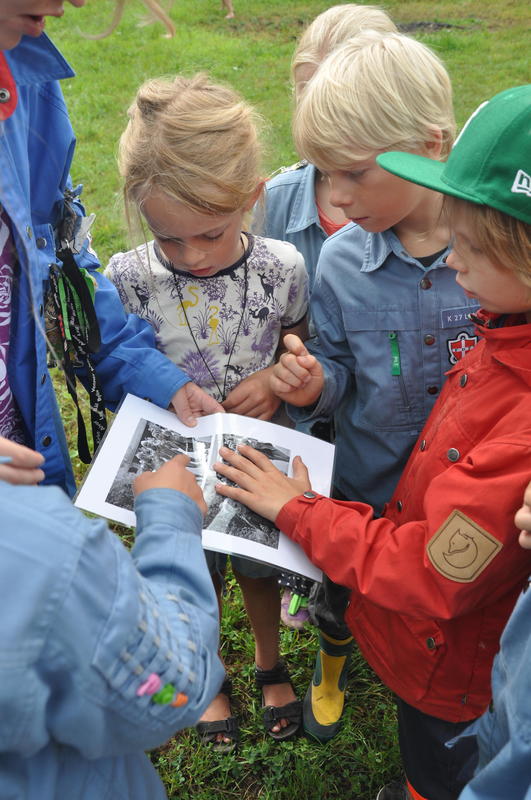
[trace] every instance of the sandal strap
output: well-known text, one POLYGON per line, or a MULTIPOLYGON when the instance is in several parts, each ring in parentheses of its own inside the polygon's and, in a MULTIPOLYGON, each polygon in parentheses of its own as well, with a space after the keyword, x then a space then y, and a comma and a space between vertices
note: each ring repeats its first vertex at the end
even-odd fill
POLYGON ((263 718, 265 727, 269 729, 279 722, 282 719, 286 719, 290 723, 300 724, 302 717, 302 701, 297 700, 280 707, 274 706, 268 706, 263 708, 263 718))
POLYGON ((238 737, 239 727, 237 717, 233 716, 226 719, 207 722, 198 722, 195 727, 199 735, 203 741, 209 741, 218 734, 223 734, 232 740, 236 741, 238 737))
POLYGON ((255 681, 258 687, 261 687, 274 684, 287 683, 291 683, 290 675, 284 661, 279 661, 271 670, 264 670, 257 666, 255 668, 255 681))

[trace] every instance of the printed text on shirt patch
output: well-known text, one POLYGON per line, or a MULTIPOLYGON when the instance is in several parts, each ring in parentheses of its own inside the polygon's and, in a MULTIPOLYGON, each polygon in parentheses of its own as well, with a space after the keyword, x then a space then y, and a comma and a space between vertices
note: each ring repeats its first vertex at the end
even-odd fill
POLYGON ((441 317, 441 329, 450 328, 461 327, 472 324, 470 320, 470 315, 475 313, 479 310, 479 305, 476 306, 470 305, 469 306, 441 309, 440 313, 441 317))
POLYGON ((473 582, 489 564, 501 549, 502 544, 489 533, 459 510, 454 510, 429 541, 427 547, 427 554, 434 568, 441 574, 454 581, 461 582, 473 582))

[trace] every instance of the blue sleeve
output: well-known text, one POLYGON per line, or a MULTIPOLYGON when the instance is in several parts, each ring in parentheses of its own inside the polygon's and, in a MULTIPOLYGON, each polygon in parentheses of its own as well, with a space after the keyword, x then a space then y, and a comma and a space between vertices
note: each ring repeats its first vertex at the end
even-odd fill
POLYGON ((289 415, 297 422, 304 422, 330 419, 335 412, 346 392, 352 392, 355 370, 354 360, 348 345, 347 338, 343 322, 343 304, 349 301, 344 295, 341 299, 330 284, 327 275, 334 273, 333 248, 328 247, 328 242, 323 245, 319 259, 313 289, 310 300, 310 311, 314 326, 318 334, 306 343, 310 352, 316 356, 324 371, 324 386, 320 398, 313 406, 303 407, 288 406, 289 415))
POLYGON ((0 634, 0 642, 18 655, 11 677, 7 669, 0 693, 0 708, 6 717, 6 695, 18 697, 12 726, 7 702, 7 727, 10 731, 10 749, 28 756, 52 741, 72 747, 86 758, 93 759, 153 748, 165 741, 178 730, 194 724, 217 692, 224 673, 218 657, 218 605, 201 544, 202 517, 196 504, 178 491, 160 489, 143 492, 137 503, 138 528, 136 542, 130 554, 102 520, 88 519, 55 487, 18 488, 7 502, 6 527, 18 545, 2 548, 4 589, 10 593, 10 622, 0 634), (16 532, 22 520, 20 508, 24 507, 25 535, 16 532), (23 570, 28 584, 17 591, 23 570))
MULTIPOLYGON (((75 258, 79 266, 87 269, 96 280, 95 307, 100 329, 101 349, 91 357, 102 389, 106 406, 113 411, 127 392, 148 399, 163 408, 167 408, 175 392, 190 380, 185 373, 157 349, 154 331, 150 324, 136 315, 126 313, 114 285, 99 272, 100 263, 87 238, 75 258)), ((74 204, 80 216, 84 216, 84 209, 79 200, 74 204)))

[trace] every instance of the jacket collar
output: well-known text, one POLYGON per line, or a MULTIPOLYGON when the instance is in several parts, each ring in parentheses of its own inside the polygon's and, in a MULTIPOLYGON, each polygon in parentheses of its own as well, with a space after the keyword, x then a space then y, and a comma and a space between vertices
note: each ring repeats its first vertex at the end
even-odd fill
MULTIPOLYGON (((473 320, 476 324, 478 331, 485 341, 486 352, 497 361, 516 372, 531 386, 531 324, 526 321, 525 315, 521 314, 507 315, 500 315, 480 309, 478 313, 473 316, 473 320)), ((466 367, 466 358, 462 363, 466 367)))
POLYGON ((43 33, 37 38, 23 36, 19 44, 11 50, 5 52, 9 67, 18 87, 36 85, 40 85, 50 81, 73 77, 75 73, 47 35, 43 33))
POLYGON ((301 178, 292 207, 288 224, 286 229, 286 233, 293 233, 305 230, 313 224, 318 224, 320 227, 318 212, 315 200, 315 188, 314 190, 316 168, 313 164, 307 163, 305 167, 301 168, 301 178))

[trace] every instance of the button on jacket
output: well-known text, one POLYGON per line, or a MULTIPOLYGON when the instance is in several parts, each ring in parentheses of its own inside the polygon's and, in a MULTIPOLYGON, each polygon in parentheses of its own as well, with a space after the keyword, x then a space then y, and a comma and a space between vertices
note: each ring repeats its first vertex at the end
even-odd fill
POLYGON ((323 243, 311 300, 311 315, 318 333, 318 342, 308 344, 324 368, 325 386, 316 406, 304 408, 287 407, 295 422, 330 418, 335 413, 336 437, 336 460, 334 484, 346 497, 370 503, 379 511, 391 496, 412 448, 445 380, 445 374, 465 351, 476 343, 468 315, 478 304, 467 298, 455 281, 455 273, 445 266, 442 254, 429 269, 407 253, 392 231, 370 235, 354 224, 348 224, 323 243))
POLYGON ((531 323, 512 325, 512 318, 504 328, 481 327, 482 341, 451 370, 442 393, 412 453, 394 495, 380 519, 373 519, 373 507, 360 503, 337 502, 320 496, 312 500, 301 496, 284 505, 275 524, 303 547, 310 559, 334 581, 353 590, 345 619, 370 665, 390 689, 409 704, 430 715, 456 723, 475 718, 484 711, 490 699, 490 671, 502 631, 531 567, 531 554, 520 549, 513 519, 531 475, 531 323), (447 457, 452 449, 459 454, 455 459, 447 457))
MULTIPOLYGON (((44 302, 50 267, 57 264, 54 241, 54 229, 61 218, 64 189, 70 186, 69 172, 75 145, 75 139, 59 85, 58 80, 71 77, 74 73, 48 38, 43 34, 36 39, 24 37, 19 45, 4 54, 18 88, 18 104, 12 115, 0 125, 0 200, 10 220, 20 268, 17 292, 13 295, 9 371, 9 382, 30 437, 29 445, 42 452, 45 457, 46 482, 60 485, 72 493, 75 488, 66 441, 52 382, 42 378, 48 374, 46 348, 42 332, 44 302)), ((187 376, 157 350, 152 326, 132 315, 126 315, 114 287, 97 271, 100 264, 86 241, 77 259, 79 265, 88 269, 97 281, 95 304, 101 331, 102 347, 93 359, 107 406, 113 410, 126 392, 149 398, 162 407, 167 407, 174 393, 188 380, 187 376)), ((84 215, 83 207, 77 202, 78 214, 84 215)))
POLYGON ((86 519, 57 487, 20 487, 0 482, 2 533, 0 540, 0 584, 4 601, 0 639, 0 797, 6 800, 161 800, 166 797, 162 784, 144 751, 162 744, 179 729, 194 724, 217 692, 224 672, 218 657, 218 606, 201 545, 202 516, 194 501, 170 488, 145 490, 136 500, 137 531, 135 544, 130 554, 102 520, 86 519), (159 703, 152 689, 143 691, 155 678, 170 694, 159 703), (180 705, 170 705, 174 694, 180 705))

